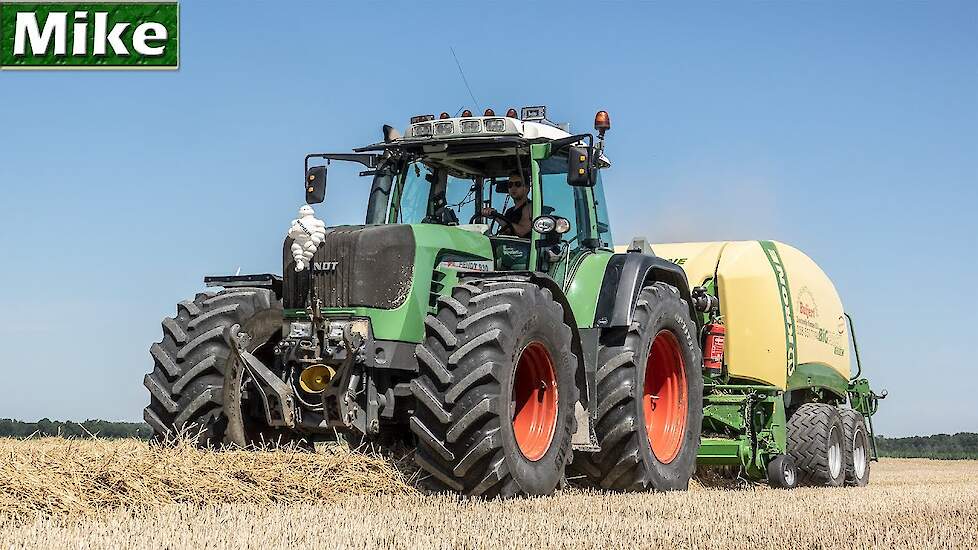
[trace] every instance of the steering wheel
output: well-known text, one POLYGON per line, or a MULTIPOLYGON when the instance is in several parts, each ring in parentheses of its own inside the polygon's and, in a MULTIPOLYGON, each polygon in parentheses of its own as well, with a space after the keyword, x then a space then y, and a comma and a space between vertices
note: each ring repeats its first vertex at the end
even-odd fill
POLYGON ((495 235, 499 235, 504 229, 509 228, 509 232, 514 236, 516 236, 516 232, 512 222, 508 220, 502 215, 497 213, 495 217, 494 215, 490 224, 490 233, 495 235), (497 231, 493 232, 493 224, 497 224, 498 222, 500 226, 497 231))
MULTIPOLYGON (((497 215, 489 217, 489 228, 488 232, 491 234, 498 234, 498 232, 494 232, 493 228, 495 224, 500 223, 501 227, 500 226, 499 231, 507 227, 510 228, 510 232, 515 233, 515 229, 512 223, 507 220, 501 215, 497 213, 497 215)), ((487 218, 476 212, 469 220, 469 224, 474 224, 478 220, 487 218)))

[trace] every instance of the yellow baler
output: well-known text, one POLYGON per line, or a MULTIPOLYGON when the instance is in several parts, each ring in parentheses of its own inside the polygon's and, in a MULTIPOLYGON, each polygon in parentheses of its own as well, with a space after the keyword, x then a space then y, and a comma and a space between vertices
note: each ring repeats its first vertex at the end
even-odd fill
POLYGON ((725 367, 731 377, 769 384, 784 389, 799 365, 817 365, 829 367, 839 375, 841 382, 846 382, 851 375, 848 331, 842 304, 834 286, 825 273, 805 254, 793 247, 774 241, 729 241, 725 242, 655 244, 653 252, 680 265, 685 271, 691 287, 715 285, 726 335, 725 367))
MULTIPOLYGON (((698 462, 705 465, 742 465, 748 475, 759 477, 774 458, 791 450, 789 420, 797 410, 805 415, 818 407, 835 406, 844 420, 859 413, 867 419, 875 412, 877 396, 870 391, 866 380, 851 380, 850 325, 839 296, 831 280, 813 260, 794 247, 775 241, 733 241, 647 244, 638 239, 630 246, 617 247, 618 252, 641 249, 680 265, 685 272, 690 287, 715 298, 712 309, 704 312, 704 356, 709 348, 706 335, 710 328, 721 326, 720 334, 725 334, 721 360, 723 368, 713 375, 705 370, 703 438, 698 462)), ((803 452, 796 451, 796 460, 807 459, 803 452)))

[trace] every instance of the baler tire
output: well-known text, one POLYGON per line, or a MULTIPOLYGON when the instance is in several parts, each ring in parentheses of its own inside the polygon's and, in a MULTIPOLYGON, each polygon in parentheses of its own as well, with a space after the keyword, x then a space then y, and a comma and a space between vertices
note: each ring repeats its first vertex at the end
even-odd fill
POLYGON ((858 411, 851 409, 840 409, 839 414, 843 423, 845 438, 845 484, 849 486, 865 486, 869 484, 870 468, 870 445, 868 433, 863 415, 858 411), (863 467, 859 468, 857 462, 861 462, 863 467), (862 452, 858 452, 860 444, 862 452))
POLYGON ((772 488, 789 489, 797 487, 798 483, 798 471, 793 459, 790 455, 777 455, 768 463, 767 470, 768 483, 772 488))
POLYGON ((843 423, 836 407, 823 403, 805 403, 798 407, 787 421, 787 450, 798 468, 799 485, 837 487, 842 486, 845 480, 845 444, 843 423), (833 462, 836 462, 837 471, 833 472, 833 462))
POLYGON ((416 407, 408 423, 417 440, 415 461, 427 474, 430 488, 486 498, 552 494, 563 480, 566 464, 572 458, 571 441, 576 425, 574 413, 579 394, 574 381, 578 360, 571 350, 572 329, 564 322, 563 310, 549 291, 526 280, 466 279, 454 287, 450 296, 438 297, 437 313, 425 319, 426 339, 416 347, 420 375, 410 383, 416 407))
MULTIPOLYGON (((144 419, 153 431, 152 440, 156 443, 173 443, 179 438, 190 438, 203 447, 217 447, 224 444, 228 420, 224 413, 224 390, 226 366, 230 357, 230 349, 223 337, 224 328, 237 324, 252 337, 248 351, 253 351, 267 342, 276 330, 280 330, 283 306, 270 290, 259 288, 235 288, 213 293, 198 293, 194 299, 181 302, 177 305, 177 316, 162 320, 163 339, 149 348, 155 364, 153 371, 144 377, 144 385, 150 392, 150 403, 144 410, 144 419)), ((281 430, 258 426, 248 434, 252 443, 292 442, 292 435, 281 430)))
MULTIPOLYGON (((603 346, 598 349, 597 396, 598 417, 595 428, 601 450, 595 453, 576 453, 573 466, 575 471, 584 475, 584 484, 617 491, 659 491, 686 490, 695 470, 701 434, 703 386, 701 350, 695 338, 696 326, 691 319, 688 306, 676 287, 660 282, 642 288, 637 301, 632 323, 621 346, 603 346), (685 384, 677 383, 679 402, 685 400, 685 411, 680 434, 671 437, 670 451, 658 457, 646 421, 655 405, 646 411, 648 371, 657 355, 653 355, 653 342, 678 354, 685 384)), ((661 346, 655 353, 663 353, 661 346)))

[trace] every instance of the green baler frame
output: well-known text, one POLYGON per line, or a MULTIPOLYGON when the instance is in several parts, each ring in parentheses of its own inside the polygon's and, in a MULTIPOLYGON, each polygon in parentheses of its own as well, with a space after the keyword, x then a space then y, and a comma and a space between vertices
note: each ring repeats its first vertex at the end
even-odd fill
POLYGON ((751 478, 760 479, 765 478, 767 463, 771 457, 786 452, 786 418, 782 391, 776 387, 763 385, 719 384, 707 379, 704 385, 704 398, 703 425, 704 431, 735 433, 735 437, 703 437, 697 463, 704 465, 738 465, 743 467, 746 474, 751 478))
MULTIPOLYGON (((737 384, 724 384, 706 376, 704 383, 703 431, 727 433, 730 437, 702 437, 697 464, 708 466, 724 465, 741 467, 748 478, 757 480, 766 478, 767 463, 775 456, 786 453, 787 433, 785 391, 771 385, 737 384)), ((873 393, 868 379, 861 377, 862 367, 851 317, 847 314, 857 367, 856 376, 848 382, 826 366, 815 364, 800 364, 788 382, 788 391, 809 390, 821 401, 848 402, 851 408, 862 414, 866 420, 872 450, 871 460, 878 460, 872 417, 877 411, 879 400, 886 396, 873 393)), ((707 290, 715 292, 711 284, 707 290)))
MULTIPOLYGON (((775 456, 786 453, 787 433, 786 413, 784 403, 784 391, 773 386, 761 385, 718 384, 707 378, 704 387, 704 404, 703 425, 704 431, 734 433, 732 437, 702 437, 697 464, 708 466, 726 465, 742 467, 746 476, 752 479, 765 479, 768 462, 775 456)), ((872 446, 872 460, 878 460, 874 431, 871 418, 878 408, 878 397, 871 391, 868 379, 862 378, 850 382, 847 391, 850 407, 865 416, 872 446)))

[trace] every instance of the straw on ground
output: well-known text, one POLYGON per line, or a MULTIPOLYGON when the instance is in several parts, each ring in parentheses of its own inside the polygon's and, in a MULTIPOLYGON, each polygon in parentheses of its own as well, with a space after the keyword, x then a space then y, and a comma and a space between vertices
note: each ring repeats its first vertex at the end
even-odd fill
POLYGON ((718 548, 909 547, 978 548, 978 461, 885 460, 874 467, 868 488, 774 490, 759 486, 739 490, 696 487, 688 493, 652 494, 611 494, 568 489, 552 497, 494 501, 468 500, 449 495, 427 495, 411 487, 409 474, 390 460, 330 446, 315 454, 288 452, 209 452, 182 446, 172 449, 152 449, 136 441, 70 441, 48 439, 32 441, 0 440, 0 547, 145 548, 300 548, 304 547, 407 548, 594 548, 677 547, 718 548))

